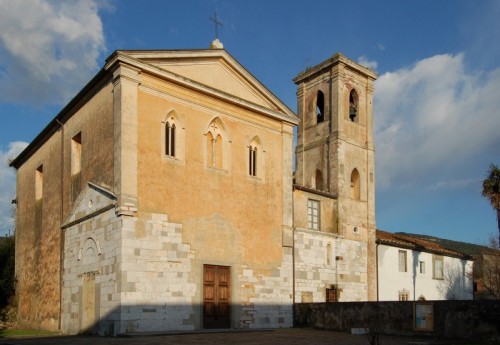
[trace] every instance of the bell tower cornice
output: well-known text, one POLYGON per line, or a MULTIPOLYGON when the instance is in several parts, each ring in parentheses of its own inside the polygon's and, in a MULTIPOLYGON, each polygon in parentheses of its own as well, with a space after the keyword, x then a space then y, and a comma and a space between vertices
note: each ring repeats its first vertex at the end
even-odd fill
MULTIPOLYGON (((332 69, 336 66, 340 65, 346 68, 354 71, 359 74, 363 75, 365 77, 373 80, 377 79, 378 74, 371 69, 367 67, 361 65, 349 59, 340 53, 335 53, 332 57, 313 67, 308 68, 302 72, 298 74, 298 76, 293 79, 294 83, 297 84, 310 80, 319 76, 320 75, 325 73, 328 69, 332 69)), ((331 76, 333 77, 337 76, 337 72, 333 71, 331 76)))

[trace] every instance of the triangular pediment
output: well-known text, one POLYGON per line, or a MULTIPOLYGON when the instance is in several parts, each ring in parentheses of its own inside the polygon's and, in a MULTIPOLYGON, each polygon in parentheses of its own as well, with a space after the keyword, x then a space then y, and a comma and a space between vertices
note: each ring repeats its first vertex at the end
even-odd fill
POLYGON ((211 49, 209 50, 165 51, 118 51, 118 55, 125 55, 137 61, 180 77, 190 80, 211 90, 216 90, 222 94, 226 94, 275 113, 280 113, 291 122, 297 122, 297 116, 285 104, 270 91, 228 53, 222 49, 211 49))
POLYGON ((158 62, 157 66, 166 70, 188 78, 210 87, 246 100, 264 107, 272 108, 273 110, 277 109, 276 105, 272 103, 266 95, 264 95, 257 89, 236 70, 225 61, 219 58, 209 58, 207 59, 196 59, 185 61, 178 61, 172 62, 168 61, 162 62, 158 62))
POLYGON ((89 181, 75 201, 69 214, 62 225, 63 229, 68 227, 74 224, 90 218, 112 208, 114 208, 116 203, 116 196, 112 193, 104 188, 96 185, 90 182, 89 181))

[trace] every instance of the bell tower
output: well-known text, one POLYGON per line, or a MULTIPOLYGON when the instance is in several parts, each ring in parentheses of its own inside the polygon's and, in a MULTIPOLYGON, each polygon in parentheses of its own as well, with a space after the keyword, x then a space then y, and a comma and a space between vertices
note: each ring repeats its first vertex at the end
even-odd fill
POLYGON ((377 75, 370 69, 362 66, 337 53, 325 61, 300 73, 293 81, 297 84, 298 112, 300 120, 296 150, 296 161, 295 184, 309 189, 324 192, 336 199, 332 217, 336 223, 332 227, 340 240, 350 241, 365 248, 366 257, 357 262, 366 268, 367 292, 367 300, 376 300, 375 228, 375 187, 374 164, 373 123, 372 109, 374 85, 377 75))

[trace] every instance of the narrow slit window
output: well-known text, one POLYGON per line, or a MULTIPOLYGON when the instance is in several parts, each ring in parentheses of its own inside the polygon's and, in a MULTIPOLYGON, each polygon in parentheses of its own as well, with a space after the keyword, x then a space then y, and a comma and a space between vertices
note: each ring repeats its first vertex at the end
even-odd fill
POLYGON ((35 225, 34 223, 35 235, 37 236, 41 233, 42 225, 42 220, 43 198, 43 165, 40 165, 35 172, 35 225))
POLYGON ((176 132, 175 134, 176 128, 175 123, 167 122, 165 128, 165 152, 166 156, 175 157, 175 138, 176 132))
POLYGON ((350 93, 349 98, 349 118, 351 122, 355 122, 357 123, 359 119, 358 112, 358 97, 356 92, 353 88, 350 93))
POLYGON ((333 264, 332 263, 332 248, 331 244, 327 244, 326 250, 327 250, 326 260, 326 264, 329 265, 333 264))
POLYGON ((81 132, 80 132, 72 138, 71 143, 71 175, 73 176, 79 173, 80 173, 81 169, 82 151, 82 139, 81 132))
POLYGON ((252 176, 257 176, 257 147, 249 146, 249 175, 252 176))
POLYGON ((352 199, 356 200, 360 200, 360 176, 359 172, 356 168, 352 170, 351 177, 351 195, 352 199))
POLYGON ((320 123, 324 121, 324 95, 322 91, 318 91, 316 101, 316 117, 317 123, 320 123))
POLYGON ((214 167, 215 163, 214 162, 214 140, 213 136, 211 132, 208 132, 207 135, 207 163, 209 167, 214 167))
POLYGON ((207 160, 208 166, 213 168, 222 169, 223 165, 223 156, 222 158, 223 152, 222 153, 223 146, 222 137, 219 133, 215 139, 211 132, 207 133, 207 160))
POLYGON ((42 199, 43 195, 43 165, 41 165, 36 169, 35 176, 35 200, 37 201, 42 199))
POLYGON ((320 170, 316 170, 315 175, 313 188, 317 189, 318 190, 322 190, 324 189, 323 176, 320 170))
POLYGON ((222 158, 223 153, 222 148, 223 150, 222 143, 223 145, 222 136, 219 134, 216 139, 215 144, 215 167, 218 169, 222 169, 223 165, 222 163, 223 161, 223 156, 222 158))
POLYGON ((75 201, 79 194, 81 190, 81 179, 82 157, 82 141, 81 132, 72 138, 71 143, 71 200, 75 201))

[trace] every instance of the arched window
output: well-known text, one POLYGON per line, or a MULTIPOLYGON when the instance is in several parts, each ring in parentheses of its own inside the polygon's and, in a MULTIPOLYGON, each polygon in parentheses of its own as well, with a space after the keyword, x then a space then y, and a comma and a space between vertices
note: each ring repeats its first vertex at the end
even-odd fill
POLYGON ((358 171, 356 168, 352 171, 351 176, 351 197, 355 200, 360 200, 360 176, 358 171))
POLYGON ((214 166, 218 169, 222 169, 223 165, 223 142, 222 137, 219 133, 215 139, 214 150, 214 166))
POLYGON ((316 104, 316 122, 319 123, 324 121, 324 95, 322 91, 318 91, 317 93, 316 104))
POLYGON ((176 128, 175 124, 171 121, 167 121, 165 127, 165 154, 166 156, 175 157, 175 134, 176 128))
POLYGON ((399 301, 409 301, 409 291, 405 289, 403 289, 399 291, 399 301))
POLYGON ((208 126, 206 134, 207 138, 206 149, 206 163, 209 168, 223 169, 227 169, 229 165, 228 160, 226 156, 228 153, 227 141, 228 143, 227 133, 225 127, 220 118, 215 118, 208 126))
POLYGON ((213 168, 222 169, 222 153, 223 155, 222 148, 222 137, 219 133, 215 138, 211 132, 207 132, 207 162, 208 166, 213 168))
POLYGON ((257 147, 250 145, 249 148, 249 175, 252 176, 257 176, 257 147))
POLYGON ((209 167, 213 167, 214 165, 213 154, 214 156, 213 141, 214 139, 212 134, 213 133, 209 132, 207 134, 207 163, 209 167))
POLYGON ((323 190, 324 188, 323 176, 320 170, 318 168, 315 173, 312 187, 318 190, 323 190))
POLYGON ((185 157, 185 143, 184 145, 185 138, 184 117, 182 114, 178 114, 175 110, 170 110, 162 120, 162 145, 161 152, 165 162, 176 163, 183 162, 185 157))
POLYGON ((353 122, 354 122, 358 123, 359 119, 358 108, 358 96, 354 88, 350 91, 349 100, 349 119, 353 122))
POLYGON ((262 144, 260 138, 256 135, 250 142, 248 146, 248 163, 247 167, 249 176, 257 177, 261 179, 264 178, 264 152, 262 144))

